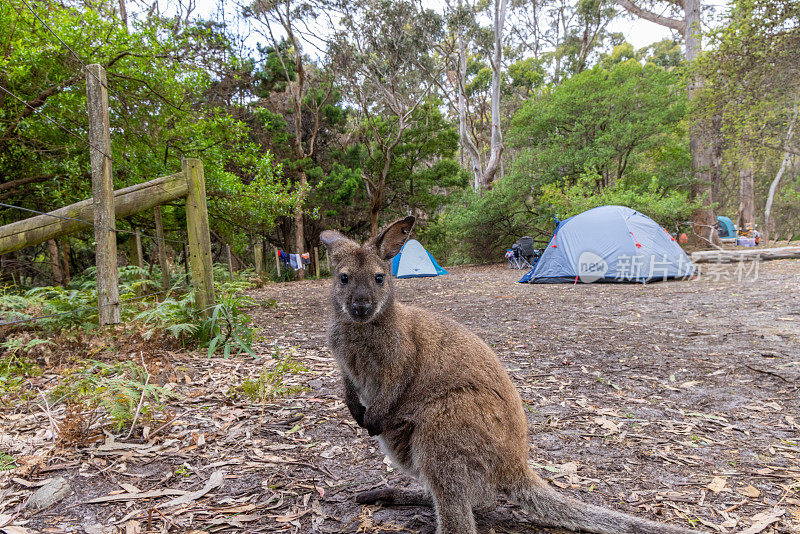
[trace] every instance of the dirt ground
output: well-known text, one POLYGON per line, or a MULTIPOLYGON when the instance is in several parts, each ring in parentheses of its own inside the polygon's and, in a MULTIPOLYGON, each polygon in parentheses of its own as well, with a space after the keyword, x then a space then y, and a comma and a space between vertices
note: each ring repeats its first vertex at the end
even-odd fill
MULTIPOLYGON (((712 532, 800 532, 800 260, 761 263, 757 270, 709 269, 698 280, 650 284, 526 285, 514 283, 522 274, 499 265, 455 268, 447 276, 396 281, 398 298, 454 317, 485 339, 499 354, 526 403, 530 429, 530 463, 561 490, 584 500, 650 518, 712 532)), ((383 486, 412 484, 386 461, 373 440, 352 422, 340 395, 340 378, 324 343, 330 280, 268 285, 251 293, 261 306, 251 311, 262 332, 257 347, 260 357, 215 358, 165 351, 150 356, 161 362, 159 380, 183 396, 171 406, 174 421, 150 432, 150 440, 102 439, 80 448, 55 447, 47 415, 34 411, 10 413, 1 424, 0 444, 17 454, 18 469, 0 474, 0 531, 16 534, 25 530, 48 532, 408 532, 431 534, 436 530, 433 512, 425 508, 362 506, 353 501, 358 492, 383 486), (261 405, 231 393, 236 385, 275 364, 275 352, 301 360, 308 370, 285 376, 286 384, 303 386, 305 390, 261 405), (20 508, 42 481, 62 476, 71 484, 71 494, 53 507, 37 512, 20 508)), ((549 533, 517 507, 502 502, 496 510, 477 514, 480 533, 549 533)))

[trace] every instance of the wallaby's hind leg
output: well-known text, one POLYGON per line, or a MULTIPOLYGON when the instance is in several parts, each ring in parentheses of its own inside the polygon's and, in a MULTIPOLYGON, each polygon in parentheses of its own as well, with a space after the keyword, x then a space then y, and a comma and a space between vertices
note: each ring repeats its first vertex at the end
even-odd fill
POLYGON ((437 518, 437 534, 477 534, 476 526, 472 508, 469 501, 464 496, 447 489, 443 491, 432 490, 433 497, 437 518))
POLYGON ((363 492, 356 496, 356 502, 363 504, 373 504, 380 503, 389 506, 425 506, 429 507, 433 506, 433 501, 428 493, 423 491, 400 489, 392 487, 388 487, 379 489, 363 492))

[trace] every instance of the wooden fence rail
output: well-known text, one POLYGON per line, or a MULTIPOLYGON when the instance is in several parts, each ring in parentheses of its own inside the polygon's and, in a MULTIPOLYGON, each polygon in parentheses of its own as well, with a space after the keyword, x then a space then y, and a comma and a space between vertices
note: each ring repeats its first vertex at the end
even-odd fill
MULTIPOLYGON (((91 198, 50 212, 46 215, 39 215, 0 227, 0 255, 15 251, 27 247, 36 245, 55 238, 91 228, 94 221, 93 199, 91 198)), ((145 210, 186 197, 188 188, 184 173, 180 172, 114 191, 114 210, 116 219, 124 218, 145 210)))
MULTIPOLYGON (((188 245, 188 265, 195 293, 196 308, 206 317, 215 303, 210 235, 203 164, 199 159, 183 159, 181 172, 114 191, 113 182, 108 101, 105 69, 99 64, 87 65, 87 102, 89 121, 89 140, 92 177, 92 198, 37 216, 0 227, 0 255, 31 246, 92 227, 95 233, 95 261, 97 272, 98 316, 100 325, 120 323, 120 315, 117 273, 116 220, 147 210, 155 208, 156 235, 164 285, 169 283, 162 224, 159 206, 182 198, 186 198, 186 210, 188 245)), ((134 248, 137 265, 142 266, 140 233, 136 230, 134 248)), ((55 241, 50 247, 52 257, 55 241)))

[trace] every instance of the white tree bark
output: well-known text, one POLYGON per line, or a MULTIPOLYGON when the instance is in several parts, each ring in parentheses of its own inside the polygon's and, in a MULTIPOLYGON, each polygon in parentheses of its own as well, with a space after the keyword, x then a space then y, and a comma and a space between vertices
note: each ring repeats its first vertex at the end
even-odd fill
MULTIPOLYGON (((467 116, 466 91, 466 52, 463 34, 463 29, 459 29, 459 47, 457 81, 458 99, 459 129, 462 150, 466 152, 470 159, 471 168, 474 178, 474 190, 486 189, 496 177, 501 168, 501 159, 504 148, 503 144, 500 108, 502 68, 502 44, 503 28, 508 8, 508 0, 495 0, 494 9, 494 38, 493 51, 490 61, 492 69, 491 124, 491 137, 489 151, 489 159, 484 168, 479 150, 469 131, 467 116)), ((459 9, 463 4, 459 2, 459 9)))
POLYGON ((466 51, 462 32, 458 37, 459 43, 459 53, 457 78, 458 92, 459 133, 462 149, 469 157, 474 180, 474 188, 477 190, 481 188, 483 183, 483 169, 477 147, 469 131, 467 116, 466 97, 466 72, 467 68, 466 51))
MULTIPOLYGON (((775 177, 770 186, 765 208, 764 223, 764 242, 768 245, 771 234, 774 229, 774 222, 772 218, 772 207, 777 189, 783 175, 790 164, 793 156, 788 150, 786 150, 780 167, 775 177)), ((798 105, 797 98, 800 98, 800 93, 795 101, 792 117, 790 121, 785 140, 784 146, 788 146, 793 133, 793 129, 798 113, 798 105)))
POLYGON ((484 173, 482 187, 486 189, 494 179, 500 168, 501 157, 504 149, 502 137, 500 109, 502 66, 502 40, 503 28, 507 12, 508 0, 495 0, 494 25, 494 51, 491 59, 492 73, 491 129, 490 158, 484 173))

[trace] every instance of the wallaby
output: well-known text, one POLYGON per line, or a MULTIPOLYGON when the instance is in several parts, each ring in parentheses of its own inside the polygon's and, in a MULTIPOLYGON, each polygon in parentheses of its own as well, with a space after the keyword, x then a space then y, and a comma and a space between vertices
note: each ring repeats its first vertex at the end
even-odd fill
POLYGON ((437 514, 437 534, 475 534, 476 530, 473 509, 492 505, 501 493, 521 505, 546 526, 599 533, 682 534, 690 530, 649 521, 579 501, 556 492, 528 466, 528 429, 523 403, 498 357, 480 338, 450 319, 396 301, 388 260, 399 253, 414 224, 414 217, 407 217, 393 223, 362 246, 335 231, 323 231, 320 238, 329 251, 333 270, 333 316, 327 340, 343 375, 345 401, 355 421, 377 439, 383 451, 395 465, 418 480, 427 492, 416 492, 387 489, 362 493, 356 498, 361 503, 410 504, 432 503, 437 514))

